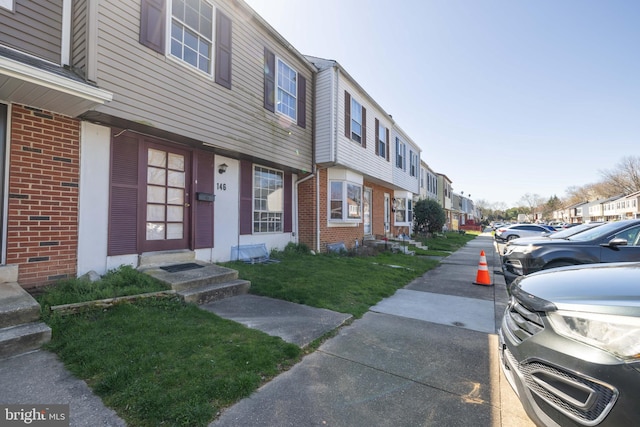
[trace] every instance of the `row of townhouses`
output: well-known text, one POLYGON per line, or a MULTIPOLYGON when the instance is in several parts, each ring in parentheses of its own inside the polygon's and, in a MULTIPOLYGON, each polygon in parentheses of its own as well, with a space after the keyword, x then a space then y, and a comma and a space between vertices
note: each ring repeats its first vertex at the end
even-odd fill
POLYGON ((343 242, 349 248, 362 238, 411 234, 413 205, 420 198, 434 197, 445 208, 450 229, 475 221, 471 198, 453 194, 451 179, 432 170, 422 158, 421 148, 338 62, 301 54, 241 0, 0 0, 0 200, 2 265, 17 268, 19 285, 30 288, 94 271, 100 274, 122 265, 137 265, 141 254, 160 251, 194 251, 196 259, 211 263, 231 260, 232 247, 260 243, 271 249, 285 247, 289 242, 302 243, 321 253, 328 243, 343 242))
POLYGON ((588 202, 582 202, 554 211, 553 216, 554 220, 572 223, 579 223, 593 221, 614 221, 628 219, 636 219, 640 218, 640 191, 626 195, 622 195, 588 202))

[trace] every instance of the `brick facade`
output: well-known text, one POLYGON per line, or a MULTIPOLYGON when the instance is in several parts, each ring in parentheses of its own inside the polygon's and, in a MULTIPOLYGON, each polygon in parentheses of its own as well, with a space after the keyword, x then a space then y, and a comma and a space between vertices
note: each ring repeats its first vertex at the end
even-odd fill
POLYGON ((13 104, 12 109, 10 139, 8 217, 8 227, 6 239, 6 263, 19 265, 18 281, 25 289, 51 283, 59 279, 75 277, 76 271, 78 220, 79 150, 80 122, 74 119, 45 111, 23 107, 13 104))
MULTIPOLYGON (((347 248, 354 248, 356 239, 362 242, 364 235, 364 227, 362 222, 355 227, 330 227, 328 223, 328 174, 326 169, 320 169, 315 177, 300 184, 299 189, 299 204, 298 208, 299 216, 299 242, 308 245, 311 249, 316 250, 316 211, 315 207, 316 179, 320 180, 319 210, 320 236, 320 252, 326 252, 327 243, 344 242, 347 248)), ((393 190, 372 182, 364 181, 364 187, 372 189, 372 203, 371 210, 372 232, 373 236, 378 238, 384 236, 384 193, 388 193, 391 200, 393 196, 393 190)), ((391 229, 393 231, 393 215, 390 211, 391 229)))

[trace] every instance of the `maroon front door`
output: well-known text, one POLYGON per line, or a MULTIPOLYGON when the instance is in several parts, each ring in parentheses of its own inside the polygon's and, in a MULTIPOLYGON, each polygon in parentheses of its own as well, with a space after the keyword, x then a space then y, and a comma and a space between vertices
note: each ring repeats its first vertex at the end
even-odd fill
POLYGON ((144 146, 142 155, 146 178, 143 190, 144 194, 142 198, 144 218, 144 226, 140 229, 143 251, 153 251, 179 249, 187 249, 189 245, 191 208, 190 204, 191 158, 189 151, 147 142, 144 146))

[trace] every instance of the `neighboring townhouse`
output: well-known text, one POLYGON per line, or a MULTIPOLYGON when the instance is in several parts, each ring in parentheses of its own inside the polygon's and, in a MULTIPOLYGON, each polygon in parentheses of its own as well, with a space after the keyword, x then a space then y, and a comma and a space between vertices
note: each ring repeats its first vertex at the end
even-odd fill
POLYGON ((438 200, 438 181, 436 172, 431 169, 427 163, 423 160, 421 160, 420 173, 420 199, 429 199, 438 200))
POLYGON ((620 201, 620 209, 619 213, 621 219, 635 219, 640 217, 640 211, 638 202, 640 198, 640 191, 629 194, 620 201))
POLYGON ((453 203, 452 199, 453 195, 452 186, 452 181, 445 175, 441 173, 437 173, 438 197, 438 201, 440 205, 445 211, 446 220, 445 225, 447 229, 451 230, 454 224, 453 203))
MULTIPOLYGON (((76 117, 90 109, 110 102, 113 96, 110 91, 99 88, 92 82, 77 74, 71 58, 72 11, 69 2, 61 0, 14 0, 0 2, 0 160, 0 217, 0 246, 2 270, 11 271, 10 275, 25 288, 76 276, 78 251, 78 200, 81 183, 80 174, 80 143, 82 124, 76 117)), ((106 188, 95 188, 94 192, 105 192, 106 188)))
POLYGON ((315 171, 300 186, 299 212, 306 212, 310 221, 300 221, 310 227, 301 231, 299 240, 317 251, 325 251, 328 244, 343 242, 347 248, 351 248, 364 239, 395 236, 401 233, 410 233, 413 197, 419 192, 418 172, 420 153, 417 147, 401 130, 392 119, 336 61, 306 56, 318 69, 315 85, 315 108, 316 118, 315 141, 315 171))
MULTIPOLYGON (((147 0, 115 1, 54 0, 38 2, 15 0, 13 11, 1 11, 3 22, 26 18, 35 37, 28 54, 45 60, 32 64, 26 59, 21 62, 36 75, 44 73, 40 99, 33 99, 39 88, 27 74, 23 83, 10 71, 0 68, 0 78, 28 85, 19 98, 11 85, 1 85, 0 100, 7 103, 11 159, 5 166, 15 163, 16 177, 9 173, 8 237, 4 240, 7 263, 18 263, 23 287, 94 271, 101 273, 124 264, 137 265, 142 253, 161 251, 193 251, 197 260, 216 262, 230 260, 232 246, 263 243, 271 250, 297 241, 297 195, 299 177, 312 170, 312 84, 315 68, 242 0, 147 0), (58 46, 51 46, 52 56, 38 50, 51 33, 59 36, 58 46), (49 83, 65 79, 58 90, 49 83), (33 265, 45 272, 35 275, 33 265), (42 227, 63 232, 45 232, 42 227), (58 11, 54 23, 51 10, 58 11)), ((3 63, 25 44, 24 24, 20 22, 10 31, 2 29, 3 63)))

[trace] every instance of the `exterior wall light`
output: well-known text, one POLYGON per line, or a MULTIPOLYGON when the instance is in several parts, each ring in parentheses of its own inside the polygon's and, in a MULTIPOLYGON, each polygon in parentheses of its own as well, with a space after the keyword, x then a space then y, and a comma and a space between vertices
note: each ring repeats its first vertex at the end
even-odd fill
POLYGON ((219 174, 224 174, 226 171, 228 167, 225 163, 223 163, 219 165, 219 169, 218 170, 219 174))

